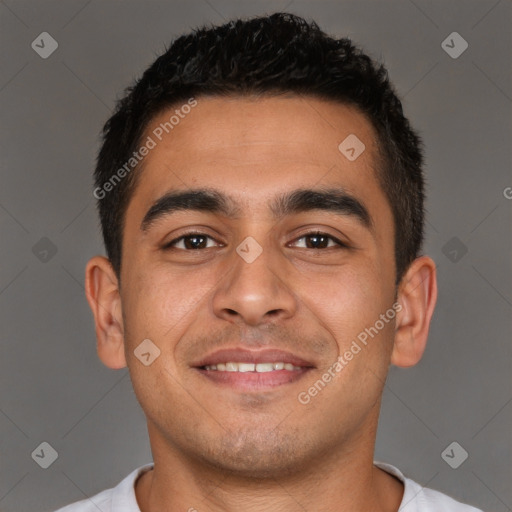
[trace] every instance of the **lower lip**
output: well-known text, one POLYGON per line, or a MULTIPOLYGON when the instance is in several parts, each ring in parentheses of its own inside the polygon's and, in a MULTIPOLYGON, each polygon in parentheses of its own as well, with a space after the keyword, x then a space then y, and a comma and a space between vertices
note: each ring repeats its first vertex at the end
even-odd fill
POLYGON ((229 386, 241 391, 261 391, 267 389, 272 389, 279 386, 295 382, 303 378, 311 369, 305 367, 300 370, 276 370, 269 372, 232 372, 209 370, 198 368, 198 371, 213 382, 217 384, 229 386))

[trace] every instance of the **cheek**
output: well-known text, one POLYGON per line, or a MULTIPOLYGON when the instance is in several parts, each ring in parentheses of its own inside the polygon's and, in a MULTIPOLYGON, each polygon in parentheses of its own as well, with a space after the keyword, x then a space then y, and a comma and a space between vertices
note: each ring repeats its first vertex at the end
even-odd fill
POLYGON ((169 408, 184 415, 183 403, 187 403, 187 397, 181 385, 176 385, 178 370, 174 356, 179 341, 185 334, 196 309, 201 306, 201 297, 205 295, 204 286, 197 290, 194 278, 177 277, 169 272, 154 266, 148 271, 149 266, 141 266, 130 274, 128 268, 129 284, 123 292, 123 311, 125 326, 125 351, 135 393, 147 414, 155 420, 161 413, 158 404, 167 403, 169 408), (139 345, 148 338, 159 352, 155 352, 153 345, 143 351, 150 351, 150 362, 147 366, 136 355, 139 345))
POLYGON ((327 401, 330 397, 336 403, 347 401, 346 405, 350 407, 369 407, 378 397, 387 374, 394 333, 394 320, 395 312, 392 308, 393 298, 388 285, 379 271, 379 266, 367 261, 360 265, 340 268, 334 276, 316 276, 314 280, 302 280, 301 298, 312 310, 319 328, 327 330, 332 338, 336 354, 331 354, 329 363, 321 370, 336 375, 329 393, 324 394, 327 401), (384 322, 380 317, 390 311, 384 322))
POLYGON ((191 320, 191 316, 198 308, 205 307, 204 302, 211 291, 212 284, 203 273, 195 272, 179 273, 170 271, 163 266, 152 266, 150 270, 137 269, 130 275, 130 287, 123 295, 123 311, 125 319, 125 332, 128 343, 136 343, 137 339, 151 338, 160 347, 170 348, 173 344, 173 340, 177 340, 191 320))
POLYGON ((340 349, 363 329, 375 323, 381 313, 385 312, 391 306, 389 294, 378 272, 378 268, 367 261, 360 265, 339 267, 337 271, 329 274, 318 274, 312 279, 306 279, 303 275, 298 282, 297 290, 302 302, 310 309, 318 319, 320 323, 325 325, 336 339, 340 349))
MULTIPOLYGON (((319 328, 328 330, 337 351, 321 370, 320 379, 328 383, 316 405, 321 408, 323 404, 337 404, 340 408, 335 421, 347 421, 345 416, 347 410, 352 410, 355 418, 371 409, 381 394, 388 370, 394 332, 394 320, 396 313, 393 307, 393 298, 387 285, 372 265, 368 264, 358 269, 352 267, 340 272, 335 276, 316 278, 314 283, 304 280, 301 297, 312 309, 319 328), (385 315, 385 320, 381 320, 381 315, 385 315)), ((308 386, 317 386, 313 380, 308 386)))

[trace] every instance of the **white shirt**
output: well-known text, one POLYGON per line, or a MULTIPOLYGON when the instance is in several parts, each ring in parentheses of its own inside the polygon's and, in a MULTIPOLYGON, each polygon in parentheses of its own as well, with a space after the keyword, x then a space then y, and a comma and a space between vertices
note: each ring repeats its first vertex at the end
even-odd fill
MULTIPOLYGON (((460 503, 440 492, 422 487, 417 483, 406 477, 395 467, 389 464, 375 461, 375 465, 399 479, 404 485, 404 493, 399 512, 484 512, 474 507, 460 503)), ((136 500, 134 484, 138 477, 144 472, 152 469, 153 464, 147 464, 136 469, 125 478, 115 487, 101 492, 92 497, 61 508, 54 512, 141 512, 136 500)))

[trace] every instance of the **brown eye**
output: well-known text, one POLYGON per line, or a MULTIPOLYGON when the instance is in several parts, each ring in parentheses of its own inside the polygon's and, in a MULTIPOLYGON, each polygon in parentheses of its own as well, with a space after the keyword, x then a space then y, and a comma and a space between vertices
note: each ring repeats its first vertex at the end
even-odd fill
POLYGON ((325 249, 335 247, 348 247, 348 246, 336 238, 328 234, 319 232, 313 232, 301 236, 300 238, 296 239, 296 243, 301 240, 307 240, 304 248, 309 249, 325 249), (329 245, 330 242, 334 242, 334 244, 329 245))
POLYGON ((207 246, 207 239, 214 240, 213 238, 205 234, 199 233, 189 233, 173 240, 164 246, 164 249, 172 249, 172 248, 180 250, 196 250, 207 249, 213 246, 207 246))

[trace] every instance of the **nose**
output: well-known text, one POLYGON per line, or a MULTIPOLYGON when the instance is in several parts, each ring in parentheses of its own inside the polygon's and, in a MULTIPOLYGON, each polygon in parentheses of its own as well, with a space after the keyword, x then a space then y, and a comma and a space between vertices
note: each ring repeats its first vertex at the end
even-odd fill
POLYGON ((218 287, 213 296, 213 306, 214 314, 218 317, 236 324, 246 324, 252 326, 258 326, 292 317, 297 309, 296 298, 285 281, 284 265, 278 261, 278 254, 271 258, 271 250, 266 249, 252 262, 247 262, 234 251, 232 256, 234 260, 233 265, 225 278, 220 280, 218 287))

